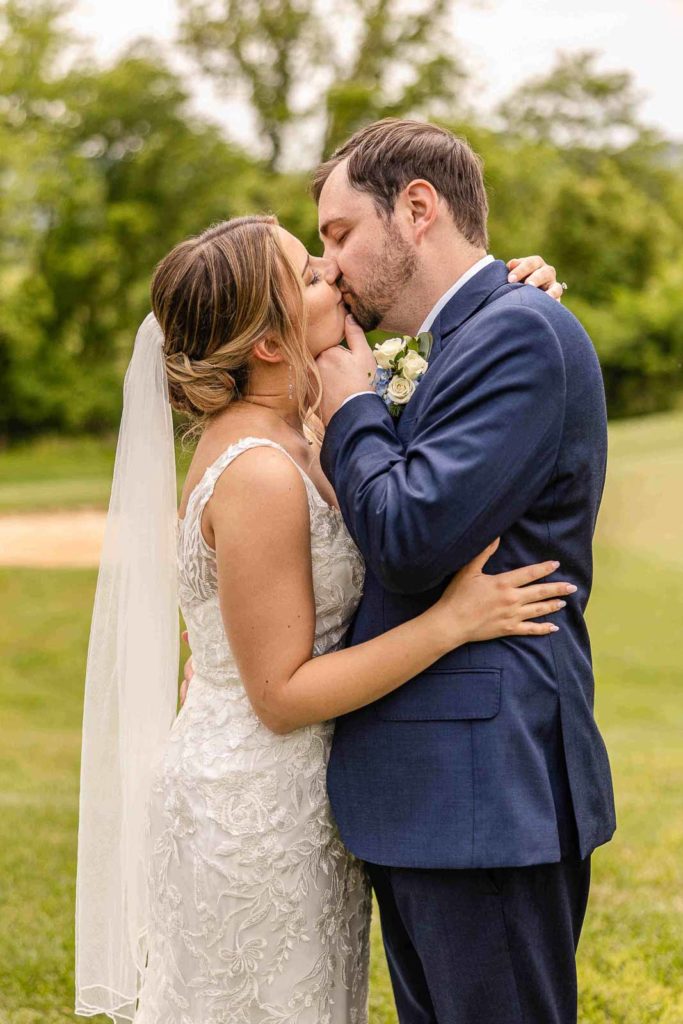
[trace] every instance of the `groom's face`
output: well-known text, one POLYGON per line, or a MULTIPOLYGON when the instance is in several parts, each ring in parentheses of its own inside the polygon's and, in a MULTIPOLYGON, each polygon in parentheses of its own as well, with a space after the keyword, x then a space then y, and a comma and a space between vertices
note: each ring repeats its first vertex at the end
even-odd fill
POLYGON ((410 240, 402 234, 398 220, 395 216, 381 214, 371 196, 351 187, 348 181, 345 161, 333 170, 322 189, 319 201, 319 231, 325 247, 324 256, 337 262, 340 273, 337 283, 348 306, 363 329, 367 331, 383 326, 400 300, 402 293, 415 271, 417 260, 416 252, 410 240))

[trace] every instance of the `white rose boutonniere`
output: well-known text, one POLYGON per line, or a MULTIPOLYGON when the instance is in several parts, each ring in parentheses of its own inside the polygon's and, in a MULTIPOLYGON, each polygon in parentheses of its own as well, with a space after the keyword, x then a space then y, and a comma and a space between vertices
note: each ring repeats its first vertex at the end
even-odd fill
POLYGON ((395 338, 391 338, 380 344, 375 346, 374 353, 376 361, 379 367, 383 369, 391 369, 393 361, 405 351, 403 339, 395 338))
POLYGON ((387 396, 394 404, 403 405, 408 402, 415 390, 416 385, 413 381, 400 375, 395 375, 389 383, 387 390, 387 396))
POLYGON ((412 381, 420 378, 424 373, 428 366, 427 361, 416 351, 410 349, 399 361, 398 367, 402 375, 412 381))
POLYGON ((378 366, 373 382, 374 391, 383 399, 393 417, 400 416, 405 406, 411 398, 428 367, 428 360, 432 344, 432 334, 425 332, 416 337, 406 336, 388 339, 380 344, 374 345, 373 354, 378 366))

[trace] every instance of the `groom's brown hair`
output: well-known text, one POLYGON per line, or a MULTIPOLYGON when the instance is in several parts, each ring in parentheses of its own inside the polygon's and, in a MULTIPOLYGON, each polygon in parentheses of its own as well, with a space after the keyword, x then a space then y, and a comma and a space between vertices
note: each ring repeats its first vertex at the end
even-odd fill
POLYGON ((407 119, 386 118, 360 129, 316 169, 312 182, 312 193, 317 203, 327 178, 337 165, 348 158, 347 171, 349 183, 356 189, 370 194, 381 212, 386 215, 393 213, 398 194, 414 179, 421 178, 430 182, 447 203, 456 226, 463 236, 475 246, 486 248, 488 243, 487 230, 488 202, 483 178, 482 161, 465 140, 436 125, 407 119))

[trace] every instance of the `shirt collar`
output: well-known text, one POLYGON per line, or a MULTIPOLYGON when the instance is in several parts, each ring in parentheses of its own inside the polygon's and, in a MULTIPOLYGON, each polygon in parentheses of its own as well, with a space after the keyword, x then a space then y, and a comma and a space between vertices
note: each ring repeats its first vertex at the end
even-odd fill
POLYGON ((461 288, 483 268, 494 261, 494 256, 489 254, 483 257, 467 270, 441 297, 434 306, 424 321, 417 334, 429 331, 438 315, 444 307, 461 288))

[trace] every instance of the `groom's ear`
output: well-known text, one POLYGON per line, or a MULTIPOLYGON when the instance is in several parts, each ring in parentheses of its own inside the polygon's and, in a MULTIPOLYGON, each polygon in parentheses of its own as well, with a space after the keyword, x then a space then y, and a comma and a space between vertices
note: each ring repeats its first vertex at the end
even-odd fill
POLYGON ((433 184, 425 179, 414 179, 405 188, 400 196, 402 206, 416 241, 420 241, 438 217, 440 209, 440 196, 433 184))
POLYGON ((276 363, 284 361, 284 356, 276 338, 272 335, 268 334, 259 339, 254 346, 253 353, 253 357, 269 363, 276 363))

